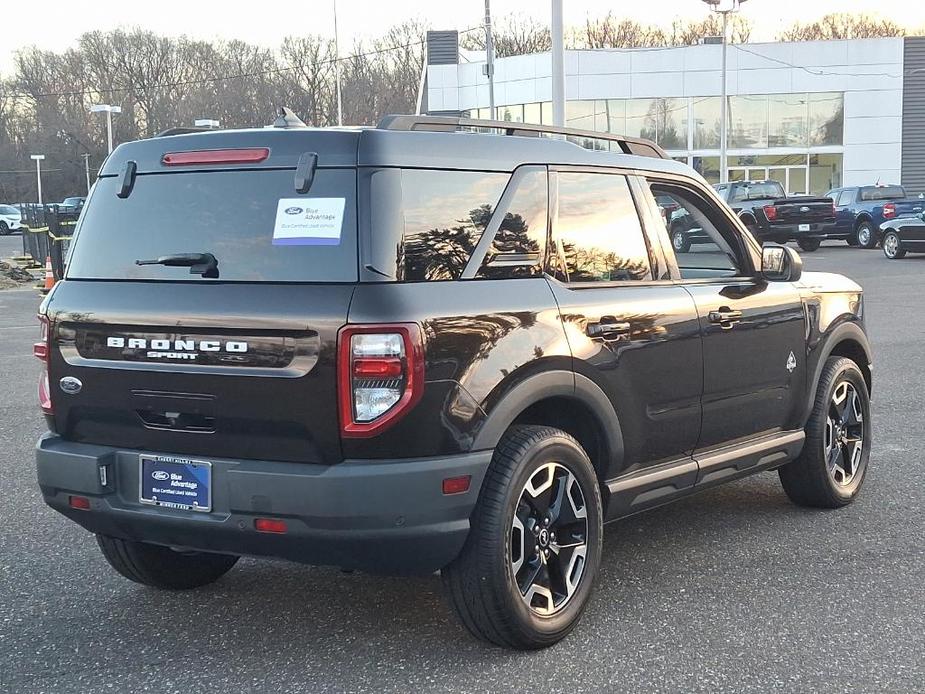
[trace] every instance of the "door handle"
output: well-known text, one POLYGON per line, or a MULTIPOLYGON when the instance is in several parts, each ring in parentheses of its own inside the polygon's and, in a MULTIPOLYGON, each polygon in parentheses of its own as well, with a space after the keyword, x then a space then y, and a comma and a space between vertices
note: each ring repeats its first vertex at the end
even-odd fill
POLYGON ((727 307, 720 307, 719 309, 709 312, 708 318, 711 323, 720 325, 724 329, 730 329, 742 319, 742 312, 738 310, 733 310, 727 307))
POLYGON ((586 334, 593 339, 599 339, 605 341, 615 341, 629 336, 631 331, 631 324, 628 322, 621 322, 609 317, 604 317, 600 322, 587 324, 586 334))

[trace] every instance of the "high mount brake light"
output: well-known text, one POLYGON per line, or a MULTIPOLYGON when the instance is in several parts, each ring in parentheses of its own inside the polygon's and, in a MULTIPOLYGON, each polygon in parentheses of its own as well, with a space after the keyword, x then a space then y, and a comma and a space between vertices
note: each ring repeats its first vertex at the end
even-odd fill
POLYGON ((344 438, 362 438, 374 436, 394 424, 418 402, 423 394, 424 380, 423 346, 420 328, 417 324, 351 325, 340 330, 338 356, 338 386, 341 433, 344 438))
POLYGON ((250 148, 248 149, 234 149, 204 150, 180 152, 171 152, 163 155, 162 162, 164 166, 184 166, 202 164, 237 164, 258 163, 267 159, 270 153, 269 148, 250 148))
POLYGON ((48 318, 43 315, 39 315, 38 318, 41 327, 40 340, 33 345, 33 355, 43 363, 43 367, 38 386, 39 403, 44 414, 53 416, 54 412, 49 381, 48 365, 50 337, 50 328, 48 318))

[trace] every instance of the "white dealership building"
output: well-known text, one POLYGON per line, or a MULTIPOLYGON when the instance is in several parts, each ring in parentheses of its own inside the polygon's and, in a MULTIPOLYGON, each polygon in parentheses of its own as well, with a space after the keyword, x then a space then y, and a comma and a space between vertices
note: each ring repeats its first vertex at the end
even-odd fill
MULTIPOLYGON (((822 193, 841 185, 904 182, 913 192, 925 192, 925 37, 730 45, 727 58, 728 138, 728 177, 732 180, 773 178, 782 182, 790 193, 822 193)), ((567 125, 588 130, 607 131, 654 139, 674 158, 689 163, 711 181, 719 181, 722 45, 707 44, 687 47, 620 50, 577 50, 565 52, 567 125)), ((483 62, 461 60, 451 32, 433 32, 428 37, 428 62, 424 107, 430 114, 451 113, 489 118, 489 88, 483 62)), ((544 53, 496 59, 494 87, 497 119, 501 120, 551 123, 551 55, 544 53)))

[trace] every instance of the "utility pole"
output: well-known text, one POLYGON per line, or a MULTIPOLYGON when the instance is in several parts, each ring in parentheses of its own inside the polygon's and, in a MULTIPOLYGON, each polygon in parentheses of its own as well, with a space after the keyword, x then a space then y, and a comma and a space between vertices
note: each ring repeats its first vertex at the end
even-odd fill
POLYGON ((551 54, 552 76, 552 102, 553 124, 560 127, 565 125, 565 80, 563 26, 563 0, 551 0, 551 54))
POLYGON ((335 67, 336 94, 337 108, 337 120, 338 126, 343 126, 343 116, 340 65, 339 42, 337 16, 337 1, 333 0, 334 27, 335 67))
POLYGON ((45 159, 45 155, 39 154, 34 154, 30 156, 36 163, 37 182, 38 204, 42 206, 42 192, 41 169, 41 161, 45 159))
POLYGON ((489 91, 489 98, 490 120, 496 120, 496 111, 494 89, 494 50, 491 23, 490 0, 485 0, 485 15, 484 20, 486 55, 486 63, 484 72, 488 79, 489 91))
POLYGON ((91 185, 90 180, 90 175, 89 162, 90 154, 86 152, 83 156, 85 162, 85 166, 86 182, 87 192, 89 195, 91 185))
POLYGON ((728 182, 727 130, 728 110, 727 85, 727 72, 728 20, 730 14, 736 12, 746 0, 729 0, 729 5, 723 9, 720 9, 721 0, 702 0, 711 10, 722 16, 722 47, 721 92, 720 139, 720 183, 728 182))

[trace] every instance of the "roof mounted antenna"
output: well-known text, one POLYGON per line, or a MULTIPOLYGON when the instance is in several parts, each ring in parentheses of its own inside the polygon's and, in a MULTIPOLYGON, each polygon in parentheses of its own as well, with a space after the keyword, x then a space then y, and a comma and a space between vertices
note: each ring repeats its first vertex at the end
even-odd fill
POLYGON ((273 128, 284 128, 307 127, 303 121, 297 117, 292 110, 284 106, 281 106, 278 111, 278 116, 273 124, 273 128))

